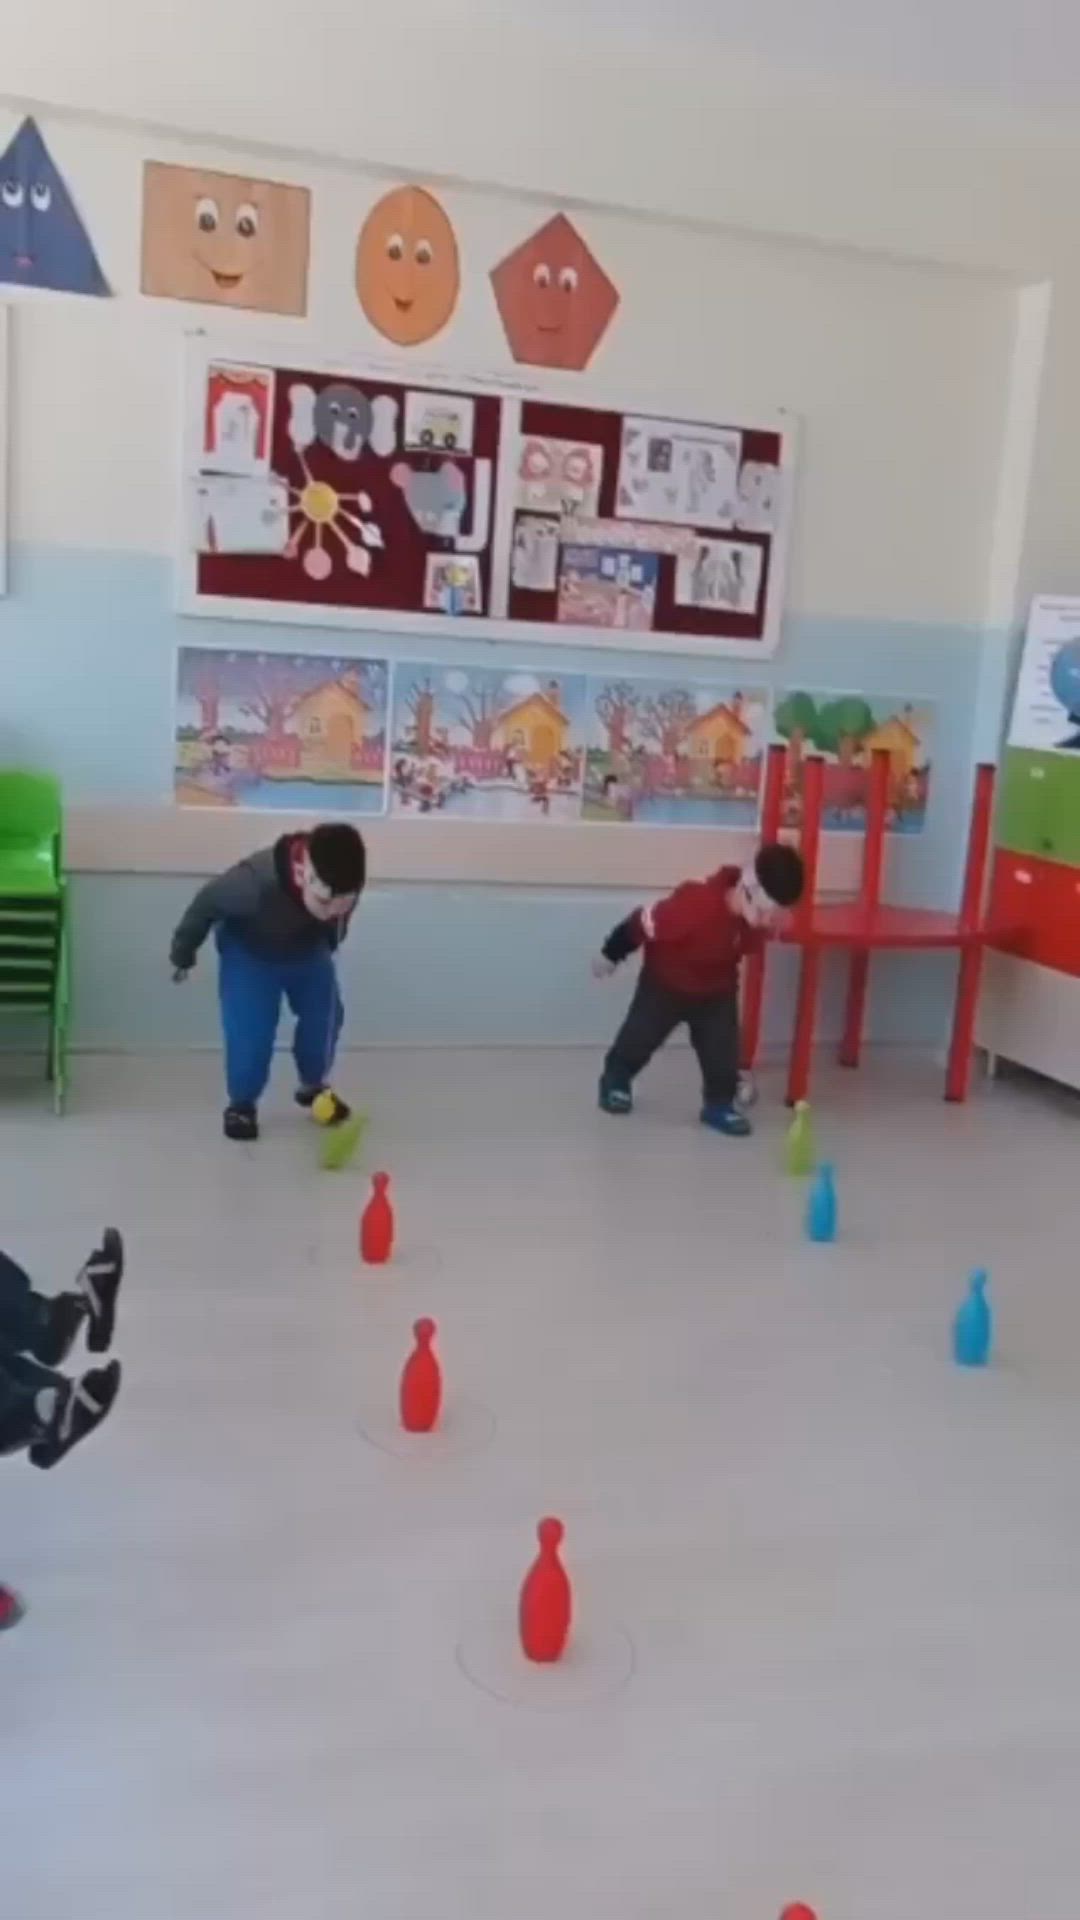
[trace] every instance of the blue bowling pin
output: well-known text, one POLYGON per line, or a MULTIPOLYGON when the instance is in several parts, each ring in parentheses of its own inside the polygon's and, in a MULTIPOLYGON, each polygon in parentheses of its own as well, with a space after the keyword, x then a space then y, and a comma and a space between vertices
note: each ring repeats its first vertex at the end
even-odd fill
POLYGON ((953 1351, 956 1364, 968 1367, 981 1367, 987 1364, 992 1346, 993 1322, 992 1310, 985 1294, 988 1278, 986 1270, 976 1269, 970 1276, 969 1291, 957 1312, 953 1324, 953 1351))
POLYGON ((834 1169, 831 1163, 824 1163, 818 1167, 808 1194, 806 1213, 806 1230, 808 1238, 813 1242, 826 1243, 834 1241, 837 1233, 837 1200, 834 1169))

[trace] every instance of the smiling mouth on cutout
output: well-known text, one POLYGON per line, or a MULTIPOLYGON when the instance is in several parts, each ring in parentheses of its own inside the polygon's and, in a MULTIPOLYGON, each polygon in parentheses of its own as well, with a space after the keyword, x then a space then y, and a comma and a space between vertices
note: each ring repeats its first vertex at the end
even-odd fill
POLYGON ((414 304, 414 297, 402 298, 398 296, 393 296, 395 305, 400 312, 405 313, 409 312, 412 308, 414 304))
POLYGON ((245 276, 244 271, 232 272, 224 272, 216 269, 195 251, 194 257, 199 265, 207 272, 221 291, 232 291, 238 288, 245 276))

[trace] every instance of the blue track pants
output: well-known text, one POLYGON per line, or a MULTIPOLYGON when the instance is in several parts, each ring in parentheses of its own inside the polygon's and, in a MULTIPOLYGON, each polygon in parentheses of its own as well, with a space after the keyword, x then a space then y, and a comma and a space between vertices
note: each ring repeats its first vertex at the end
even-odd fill
POLYGON ((219 994, 225 1053, 226 1084, 230 1105, 256 1105, 268 1082, 283 995, 296 1019, 293 1051, 301 1087, 314 1088, 329 1081, 344 1014, 332 954, 325 946, 294 962, 275 962, 254 954, 223 928, 217 938, 219 957, 219 994))

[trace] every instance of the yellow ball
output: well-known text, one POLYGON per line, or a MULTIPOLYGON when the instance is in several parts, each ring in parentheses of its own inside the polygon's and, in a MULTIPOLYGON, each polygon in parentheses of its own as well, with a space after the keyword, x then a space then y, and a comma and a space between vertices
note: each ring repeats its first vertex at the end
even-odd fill
POLYGON ((312 1113, 315 1120, 322 1125, 327 1125, 333 1120, 336 1110, 336 1102, 333 1093, 328 1090, 324 1090, 317 1095, 312 1105, 312 1113))

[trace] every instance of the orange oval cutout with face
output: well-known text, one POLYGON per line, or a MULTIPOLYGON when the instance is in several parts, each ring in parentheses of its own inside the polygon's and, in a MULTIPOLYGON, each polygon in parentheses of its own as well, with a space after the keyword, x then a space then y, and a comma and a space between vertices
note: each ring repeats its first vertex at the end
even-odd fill
POLYGON ((444 209, 430 192, 409 185, 389 192, 372 208, 359 235, 356 262, 356 289, 361 306, 371 325, 395 344, 416 345, 431 339, 447 324, 456 306, 460 287, 460 263, 456 236, 444 209))

